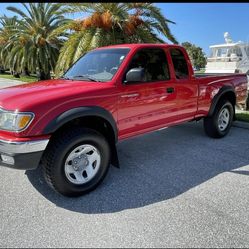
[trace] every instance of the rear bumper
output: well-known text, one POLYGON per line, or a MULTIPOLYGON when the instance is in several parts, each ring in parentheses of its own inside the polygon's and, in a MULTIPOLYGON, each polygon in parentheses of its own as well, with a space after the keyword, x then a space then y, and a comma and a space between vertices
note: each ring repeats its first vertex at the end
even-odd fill
POLYGON ((41 158, 44 151, 47 146, 49 139, 44 139, 42 140, 37 140, 21 142, 12 141, 4 140, 0 140, 0 165, 3 166, 12 168, 17 169, 21 169, 25 170, 30 169, 34 169, 38 167, 41 158))

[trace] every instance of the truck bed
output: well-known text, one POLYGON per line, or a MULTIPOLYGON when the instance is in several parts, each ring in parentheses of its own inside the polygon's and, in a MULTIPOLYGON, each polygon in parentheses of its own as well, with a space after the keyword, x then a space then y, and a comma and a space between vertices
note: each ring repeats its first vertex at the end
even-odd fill
POLYGON ((249 88, 248 84, 247 75, 242 73, 198 73, 193 75, 197 78, 200 85, 212 85, 214 82, 215 84, 230 85, 232 81, 233 86, 236 90, 237 96, 236 101, 238 105, 245 105, 246 103, 247 94, 246 92, 249 88))
POLYGON ((246 74, 236 73, 194 73, 194 76, 198 78, 207 77, 212 77, 219 76, 217 77, 228 76, 235 76, 240 75, 238 76, 244 75, 246 74))

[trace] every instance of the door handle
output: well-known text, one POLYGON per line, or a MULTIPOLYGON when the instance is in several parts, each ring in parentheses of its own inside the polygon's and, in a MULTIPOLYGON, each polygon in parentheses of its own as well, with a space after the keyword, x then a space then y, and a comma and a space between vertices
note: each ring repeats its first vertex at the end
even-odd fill
POLYGON ((121 98, 128 98, 135 97, 139 96, 139 93, 132 93, 134 94, 129 94, 121 95, 121 98))
POLYGON ((166 92, 169 93, 173 93, 174 92, 174 88, 172 87, 170 87, 166 89, 166 92))

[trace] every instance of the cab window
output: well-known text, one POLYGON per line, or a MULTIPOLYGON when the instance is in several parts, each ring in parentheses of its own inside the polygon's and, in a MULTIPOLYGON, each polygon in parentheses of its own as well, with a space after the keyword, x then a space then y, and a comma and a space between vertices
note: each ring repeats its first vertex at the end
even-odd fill
POLYGON ((177 79, 187 79, 189 77, 188 66, 185 58, 183 52, 179 49, 171 49, 170 52, 174 67, 175 73, 177 79))
MULTIPOLYGON (((165 52, 161 49, 142 49, 135 54, 127 70, 126 69, 126 74, 130 69, 137 68, 144 68, 145 76, 143 82, 152 82, 169 80, 170 78, 169 69, 167 60, 165 52)), ((123 80, 126 81, 126 79, 123 80)))

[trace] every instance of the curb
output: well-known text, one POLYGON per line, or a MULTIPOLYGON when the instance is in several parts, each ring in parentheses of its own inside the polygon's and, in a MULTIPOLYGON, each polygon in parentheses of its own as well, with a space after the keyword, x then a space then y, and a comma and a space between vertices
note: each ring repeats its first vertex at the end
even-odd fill
POLYGON ((234 127, 242 128, 247 129, 249 129, 249 123, 247 122, 238 121, 234 121, 233 124, 234 127))

